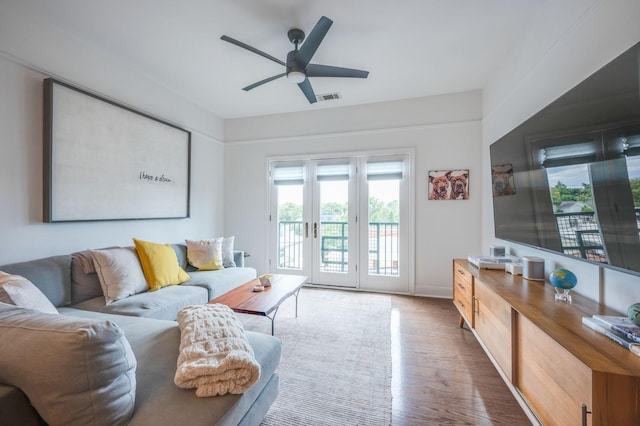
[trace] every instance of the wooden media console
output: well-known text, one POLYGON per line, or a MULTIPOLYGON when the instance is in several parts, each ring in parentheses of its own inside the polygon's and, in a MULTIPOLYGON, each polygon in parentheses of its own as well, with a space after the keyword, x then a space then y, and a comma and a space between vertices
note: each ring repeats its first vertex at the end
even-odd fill
POLYGON ((602 335, 582 324, 582 317, 595 314, 622 315, 573 292, 572 304, 555 300, 554 286, 537 281, 529 281, 501 270, 478 269, 466 260, 454 259, 453 264, 453 289, 454 303, 461 315, 460 326, 467 324, 530 419, 535 424, 567 426, 574 425, 604 426, 609 425, 640 425, 640 357, 602 335))

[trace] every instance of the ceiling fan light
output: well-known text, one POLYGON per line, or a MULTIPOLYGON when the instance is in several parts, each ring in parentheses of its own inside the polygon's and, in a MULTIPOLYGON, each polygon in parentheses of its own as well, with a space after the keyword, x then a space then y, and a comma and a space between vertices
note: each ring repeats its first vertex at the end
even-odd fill
POLYGON ((301 83, 306 79, 306 75, 303 72, 299 71, 290 71, 287 75, 287 79, 291 82, 297 84, 301 83))

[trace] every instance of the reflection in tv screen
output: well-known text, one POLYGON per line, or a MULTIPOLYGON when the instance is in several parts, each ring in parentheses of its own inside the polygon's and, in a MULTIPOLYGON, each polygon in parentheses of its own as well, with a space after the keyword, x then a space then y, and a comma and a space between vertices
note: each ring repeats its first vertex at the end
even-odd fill
POLYGON ((640 43, 638 43, 490 146, 493 203, 496 237, 640 274, 640 43))

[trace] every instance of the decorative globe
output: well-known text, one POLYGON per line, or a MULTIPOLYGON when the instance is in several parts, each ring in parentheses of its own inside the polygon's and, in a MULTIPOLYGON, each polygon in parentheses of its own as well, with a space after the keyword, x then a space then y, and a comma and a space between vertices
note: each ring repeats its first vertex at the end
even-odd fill
POLYGON ((627 310, 627 315, 630 320, 636 324, 640 326, 640 303, 635 303, 631 305, 630 305, 627 310))
POLYGON ((559 289, 566 290, 571 289, 577 285, 577 278, 575 274, 568 270, 564 269, 556 269, 550 274, 549 279, 553 286, 559 289))

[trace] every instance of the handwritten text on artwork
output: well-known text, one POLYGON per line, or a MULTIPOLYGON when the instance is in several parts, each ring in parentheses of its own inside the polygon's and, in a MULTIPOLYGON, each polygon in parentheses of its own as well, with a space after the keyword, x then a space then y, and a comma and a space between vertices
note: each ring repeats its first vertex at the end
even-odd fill
POLYGON ((166 183, 171 183, 174 181, 163 174, 159 176, 147 174, 145 171, 141 171, 139 175, 139 179, 142 180, 157 182, 166 183))

